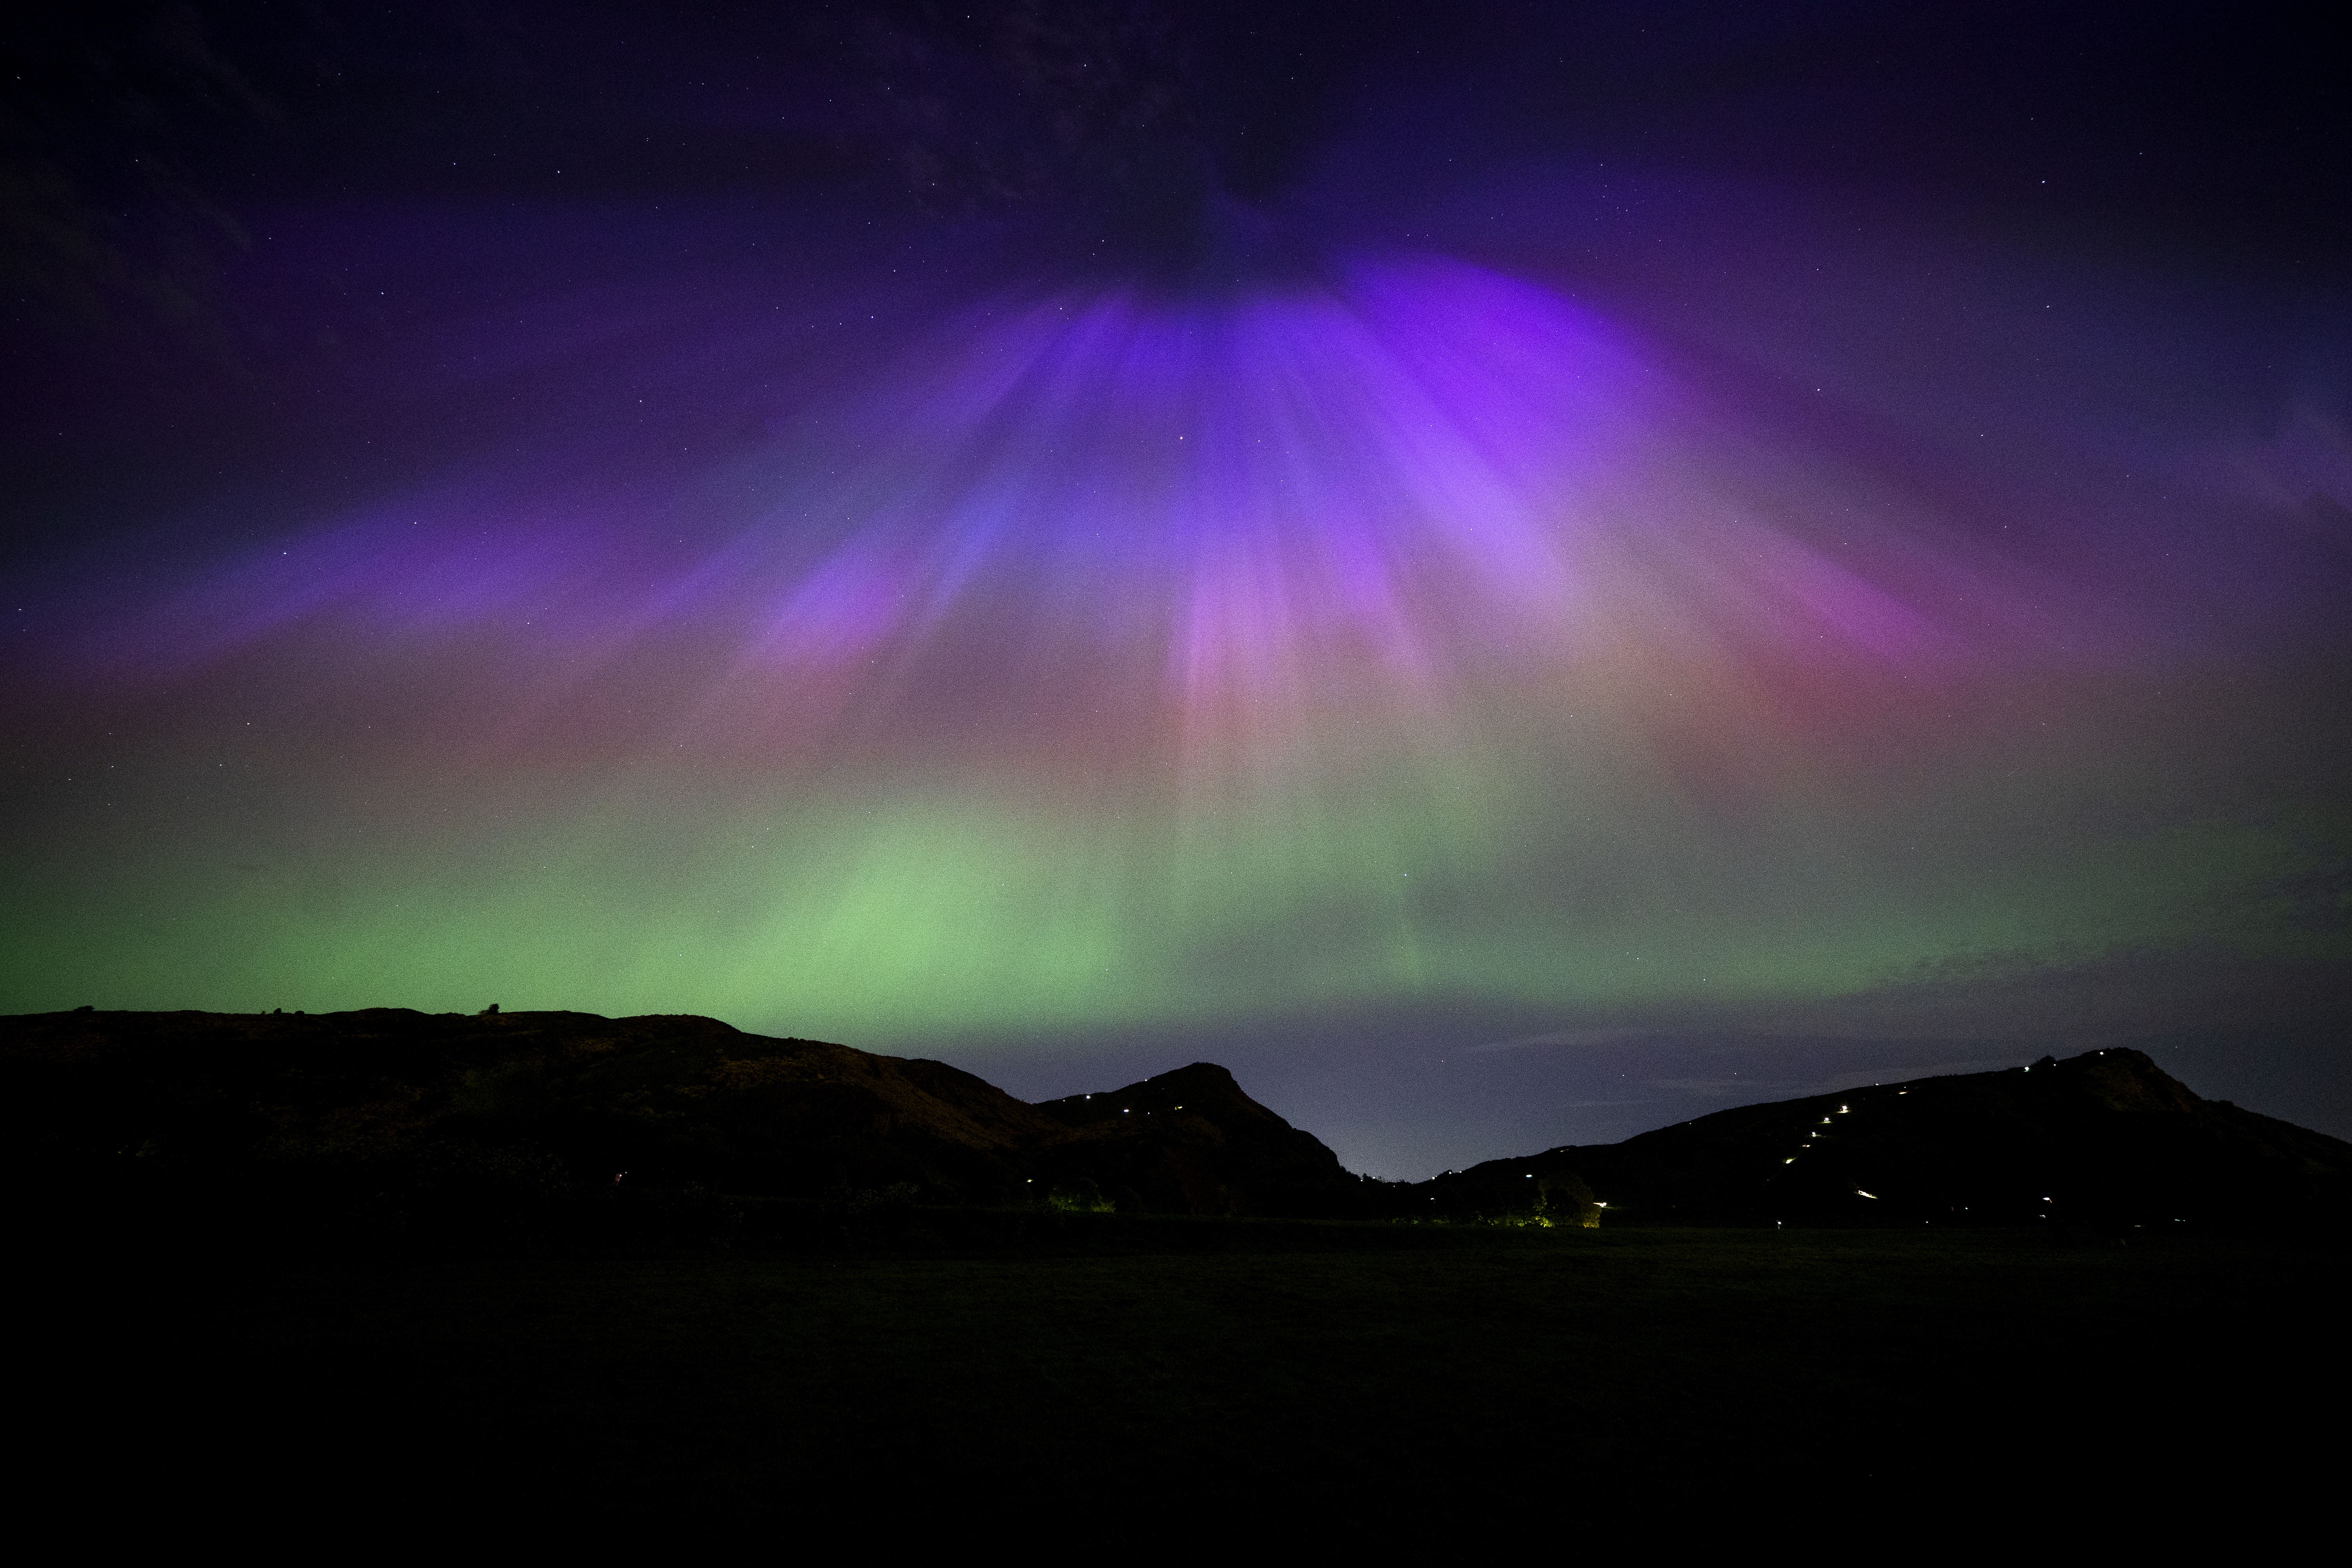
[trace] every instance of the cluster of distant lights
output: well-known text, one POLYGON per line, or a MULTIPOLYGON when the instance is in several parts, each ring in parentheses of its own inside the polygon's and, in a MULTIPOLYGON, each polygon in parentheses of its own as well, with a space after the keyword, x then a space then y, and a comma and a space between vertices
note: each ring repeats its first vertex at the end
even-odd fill
MULTIPOLYGON (((1793 1164, 1797 1157, 1814 1145, 1821 1134, 1818 1126, 1798 1148, 1797 1152, 1783 1159, 1783 1165, 1793 1164)), ((2048 1220, 2056 1203, 2053 1196, 2044 1194, 2040 1201, 2046 1206, 2037 1216, 2042 1220, 2048 1220)), ((1875 1201, 1879 1195, 1858 1187, 1853 1190, 1857 1195, 1875 1201)), ((1835 1114, 1843 1115, 1850 1112, 1851 1107, 1841 1103, 1835 1114)), ((1826 1116, 1821 1120, 1821 1126, 1834 1126, 1833 1118, 1826 1116)), ((1907 1089, 1897 1089, 1895 1092, 1898 1097, 1907 1095, 1907 1089)), ((2185 1217, 2174 1216, 2173 1224, 2186 1224, 2185 1217)), ((2033 1068, 2030 1063, 2021 1069, 2029 1074, 2033 1068)), ((1785 1222, 1777 1219, 1773 1222, 1776 1227, 1783 1226, 1785 1222)), ((2103 1049, 2087 1054, 2102 1056, 2107 1053, 2103 1049)), ((1922 1219, 1923 1224, 1933 1225, 1932 1219, 1922 1219)), ((1969 1212, 1966 1205, 1959 1212, 1969 1212)))
MULTIPOLYGON (((1794 1154, 1784 1158, 1783 1165, 1792 1165, 1798 1157, 1815 1145, 1814 1141, 1821 1137, 1820 1127, 1834 1127, 1832 1116, 1824 1116, 1817 1128, 1808 1133, 1806 1142, 1801 1144, 1794 1154)), ((1878 1194, 1856 1186, 1853 1191, 1856 1195, 1874 1201, 1881 1201, 1878 1194)), ((1849 1104, 1840 1103, 1835 1115, 1846 1115, 1852 1111, 1849 1104)), ((1908 1089, 1897 1089, 1895 1092, 1897 1097, 1907 1096, 1908 1089)), ((1776 1227, 1783 1227, 1784 1222, 1777 1219, 1773 1222, 1776 1227)), ((1923 1218, 1922 1224, 1932 1225, 1932 1219, 1923 1218)), ((2045 1196, 2042 1203, 2049 1204, 2053 1200, 2045 1196)), ((2050 1216, 2045 1212, 2040 1217, 2046 1219, 2050 1216)), ((2029 1072, 2032 1069, 2030 1065, 2023 1069, 2029 1072)), ((1964 1205, 1961 1213, 1969 1212, 1964 1205)))
MULTIPOLYGON (((1812 1146, 1812 1141, 1821 1135, 1818 1129, 1808 1134, 1807 1142, 1800 1145, 1797 1153, 1801 1154, 1812 1146)), ((1825 1116, 1821 1121, 1821 1126, 1833 1126, 1832 1118, 1825 1116)), ((1847 1114, 1850 1110, 1850 1105, 1841 1104, 1836 1114, 1847 1114)), ((1797 1155, 1792 1155, 1784 1160, 1783 1164, 1793 1163, 1797 1155)), ((1864 1196, 1875 1196, 1863 1192, 1864 1196)))

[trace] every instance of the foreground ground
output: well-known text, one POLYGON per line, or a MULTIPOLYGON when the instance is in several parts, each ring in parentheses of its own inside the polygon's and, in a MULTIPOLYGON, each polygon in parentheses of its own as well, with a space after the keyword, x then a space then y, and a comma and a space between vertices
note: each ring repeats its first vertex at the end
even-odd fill
POLYGON ((887 1500, 893 1522, 988 1497, 1007 1507, 1184 1498, 1193 1511, 1254 1499, 1295 1517, 1422 1526, 1514 1507, 1718 1509, 1779 1496, 1971 1499, 1970 1511, 2057 1491, 2174 1507, 2231 1492, 2257 1518, 2290 1515, 2333 1468, 2338 1411, 2344 1249, 2298 1242, 2157 1237, 2126 1247, 2021 1233, 1512 1232, 1427 1249, 1335 1249, 1181 1256, 591 1259, 235 1268, 127 1263, 83 1275, 48 1342, 68 1368, 49 1480, 169 1488, 202 1510, 282 1519, 317 1508, 382 1518, 459 1506, 561 1519, 794 1519, 887 1500))

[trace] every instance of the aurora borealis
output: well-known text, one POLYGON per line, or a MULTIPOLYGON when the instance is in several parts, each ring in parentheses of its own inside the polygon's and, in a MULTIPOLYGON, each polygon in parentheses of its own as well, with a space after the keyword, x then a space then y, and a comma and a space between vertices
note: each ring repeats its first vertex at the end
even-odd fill
MULTIPOLYGON (((1459 105, 1512 51, 1489 38, 1416 97, 1399 40, 1328 68, 1320 113, 1280 170, 1183 183, 1079 149, 1011 196, 911 201, 887 135, 844 110, 822 171, 678 180, 680 162, 732 157, 761 91, 796 104, 782 137, 809 138, 806 81, 729 54, 729 86, 702 94, 703 39, 680 24, 568 173, 498 79, 402 58, 472 105, 417 134, 440 150, 539 159, 526 173, 436 174, 422 153, 282 153, 248 199, 208 141, 185 153, 241 226, 209 305, 230 348, 79 352, 36 290, 11 341, 63 391, 12 398, 15 496, 0 1006, 703 1012, 748 1028, 957 1060, 1022 1093, 1066 1092, 1192 1059, 1315 1062, 1274 1105, 1381 1174, 1513 1151, 1480 1138, 1592 1142, 1724 1103, 1727 1051, 1767 1090, 1889 1061, 1979 1063, 2177 1035, 2269 1085, 2266 1110, 2336 1131, 2348 859, 2343 595, 2352 578, 2344 254, 2289 226, 2231 254, 2193 245, 2171 205, 2066 226, 1924 180, 1868 184, 1620 152, 1624 132, 1459 105), (639 126, 688 147, 644 165, 620 153, 639 126), (1100 194, 1157 181, 1150 226, 1100 194), (1612 1100, 1580 1079, 1602 1059, 1631 1086, 1612 1100)), ((534 66, 591 88, 614 16, 534 66)), ((987 45, 940 23, 938 51, 987 45)))

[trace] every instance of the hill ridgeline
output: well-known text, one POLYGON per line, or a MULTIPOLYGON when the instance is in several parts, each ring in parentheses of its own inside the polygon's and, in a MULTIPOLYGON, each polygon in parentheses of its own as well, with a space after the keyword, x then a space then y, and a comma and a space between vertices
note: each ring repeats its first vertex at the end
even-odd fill
POLYGON ((0 1018, 0 1115, 19 1190, 106 1211, 268 1206, 325 1226, 509 1223, 594 1205, 773 1200, 1232 1215, 1538 1224, 1924 1225, 2237 1228, 2345 1222, 2352 1214, 2352 1144, 2196 1095, 2135 1049, 2112 1049, 2005 1071, 1911 1080, 1727 1110, 1609 1145, 1565 1146, 1405 1184, 1352 1176, 1321 1142, 1249 1098, 1224 1068, 1200 1062, 1118 1089, 1031 1105, 949 1064, 748 1034, 708 1017, 536 1012, 466 1016, 369 1009, 319 1016, 78 1012, 0 1018))

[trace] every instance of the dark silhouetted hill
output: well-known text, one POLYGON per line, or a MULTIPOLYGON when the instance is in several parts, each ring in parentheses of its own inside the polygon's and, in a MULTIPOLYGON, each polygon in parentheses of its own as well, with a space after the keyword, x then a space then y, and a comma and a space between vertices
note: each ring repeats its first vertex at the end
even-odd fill
POLYGON ((1044 1166, 1059 1181, 1086 1177, 1125 1205, 1165 1212, 1204 1214, 1320 1215, 1345 1205, 1359 1185, 1328 1148, 1245 1095, 1225 1068, 1197 1062, 1117 1090, 1068 1097, 1033 1107, 1067 1131, 1064 1139, 1042 1150, 1044 1166))
POLYGON ((1504 1210, 1516 1192, 1568 1171, 1582 1176, 1612 1217, 1652 1223, 1946 1224, 2257 1228, 2315 1223, 2342 1226, 2352 1214, 2352 1144, 2194 1094, 2139 1051, 2119 1047, 2004 1071, 1919 1079, 1727 1110, 1605 1146, 1568 1146, 1448 1173, 1414 1189, 1412 1199, 1433 1212, 1504 1210))
POLYGON ((569 1012, 426 1015, 400 1008, 313 1016, 74 1012, 0 1019, 0 1116, 18 1190, 101 1194, 101 1207, 163 1202, 280 1213, 284 1223, 526 1231, 561 1210, 762 1197, 869 1204, 1018 1205, 1064 1189, 1102 1194, 1102 1205, 1202 1215, 1322 1213, 1360 1188, 1323 1145, 1246 1097, 1224 1069, 1200 1064, 1117 1091, 1033 1107, 946 1063, 874 1055, 825 1042, 759 1037, 698 1016, 605 1017, 569 1012))

